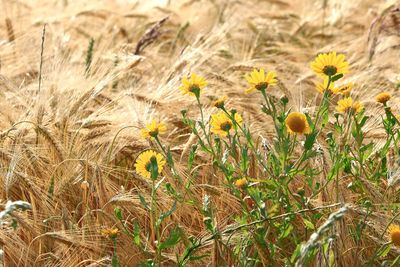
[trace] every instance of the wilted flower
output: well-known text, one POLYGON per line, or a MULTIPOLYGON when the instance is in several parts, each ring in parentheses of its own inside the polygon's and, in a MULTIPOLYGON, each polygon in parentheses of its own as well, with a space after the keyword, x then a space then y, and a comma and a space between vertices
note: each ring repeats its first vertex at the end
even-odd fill
POLYGON ((117 228, 106 228, 108 229, 103 229, 101 230, 101 234, 106 237, 111 239, 115 239, 120 233, 119 229, 117 228))
POLYGON ((375 98, 378 103, 386 104, 391 98, 392 97, 390 93, 388 92, 382 92, 378 94, 375 98))

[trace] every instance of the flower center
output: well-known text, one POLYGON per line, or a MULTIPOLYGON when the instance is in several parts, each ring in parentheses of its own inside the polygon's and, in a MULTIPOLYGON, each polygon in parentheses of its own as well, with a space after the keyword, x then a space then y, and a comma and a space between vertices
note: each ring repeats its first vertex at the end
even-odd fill
POLYGON ((329 76, 332 76, 336 74, 337 72, 337 68, 335 66, 329 65, 327 67, 326 65, 323 69, 323 73, 329 76))
POLYGON ((220 127, 222 130, 228 132, 232 127, 232 123, 230 122, 225 122, 221 124, 220 127))
POLYGON ((261 91, 262 90, 263 90, 267 89, 268 85, 268 83, 266 82, 260 82, 262 83, 258 83, 255 87, 256 89, 261 91))
POLYGON ((306 127, 306 125, 302 118, 297 117, 293 117, 289 122, 288 124, 290 128, 293 132, 300 133, 302 133, 306 127))
POLYGON ((391 237, 392 241, 396 246, 400 246, 400 232, 397 231, 393 233, 392 232, 391 237))

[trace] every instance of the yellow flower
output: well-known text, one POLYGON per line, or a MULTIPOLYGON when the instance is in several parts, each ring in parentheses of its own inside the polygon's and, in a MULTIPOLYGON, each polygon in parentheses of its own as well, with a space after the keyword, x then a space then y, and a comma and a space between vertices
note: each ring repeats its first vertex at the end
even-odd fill
POLYGON ((198 97, 200 93, 205 86, 207 86, 208 82, 202 77, 195 74, 196 73, 191 73, 190 79, 189 80, 186 76, 182 79, 182 83, 179 89, 180 90, 182 91, 185 96, 187 94, 198 97))
POLYGON ((338 94, 345 95, 343 96, 348 96, 352 90, 353 88, 353 83, 349 83, 344 85, 343 85, 335 89, 335 93, 338 94))
POLYGON ((104 229, 100 231, 102 235, 111 239, 115 239, 120 233, 119 229, 117 228, 107 228, 109 229, 104 229))
POLYGON ((164 134, 166 132, 167 128, 165 124, 161 122, 158 123, 154 120, 152 120, 151 123, 147 124, 145 128, 141 129, 141 134, 143 138, 147 138, 156 137, 160 134, 164 134))
POLYGON ((163 156, 155 151, 151 150, 147 150, 147 151, 142 152, 138 157, 134 166, 135 166, 136 172, 144 177, 149 178, 151 178, 151 170, 152 164, 155 160, 157 166, 158 172, 159 175, 161 173, 166 162, 163 156))
POLYGON ((348 97, 338 101, 337 104, 336 110, 339 112, 344 113, 349 111, 357 113, 361 111, 363 109, 363 105, 358 101, 352 101, 354 100, 350 97, 348 97))
POLYGON ((390 225, 388 229, 390 237, 391 242, 395 245, 395 246, 400 247, 400 226, 392 224, 393 225, 390 225))
POLYGON ((334 88, 334 84, 332 81, 329 85, 329 88, 327 88, 328 86, 328 81, 329 81, 326 77, 323 82, 324 83, 317 83, 316 86, 316 90, 321 93, 323 94, 324 93, 326 89, 328 89, 330 94, 335 94, 336 92, 336 88, 334 88))
MULTIPOLYGON (((220 112, 215 114, 211 115, 211 127, 212 125, 211 132, 212 132, 219 135, 223 137, 226 137, 231 129, 233 128, 233 123, 232 121, 225 112, 221 111, 220 112)), ((242 119, 240 115, 236 113, 235 113, 234 117, 235 121, 239 124, 242 123, 242 119)))
POLYGON ((291 112, 287 117, 285 121, 285 123, 287 127, 289 133, 294 134, 292 133, 306 134, 310 133, 310 128, 306 117, 305 114, 298 112, 291 112))
POLYGON ((332 52, 328 53, 325 53, 319 54, 311 64, 311 69, 318 75, 322 77, 329 76, 333 76, 339 74, 343 74, 348 73, 348 69, 349 65, 348 64, 345 60, 345 55, 341 54, 336 55, 336 52, 332 52))
POLYGON ((220 98, 215 101, 214 100, 213 106, 217 108, 224 108, 225 102, 227 100, 227 96, 224 96, 220 98))
POLYGON ((379 93, 376 97, 376 101, 380 103, 384 104, 391 99, 391 94, 388 92, 381 92, 383 93, 379 93))
POLYGON ((265 70, 262 68, 258 71, 255 69, 249 74, 245 76, 245 78, 251 86, 244 92, 249 93, 250 93, 256 90, 263 91, 267 89, 269 85, 275 85, 277 84, 276 73, 272 71, 270 71, 266 74, 265 75, 265 70))
POLYGON ((242 178, 235 181, 235 186, 239 188, 242 188, 247 185, 247 180, 246 178, 242 178))

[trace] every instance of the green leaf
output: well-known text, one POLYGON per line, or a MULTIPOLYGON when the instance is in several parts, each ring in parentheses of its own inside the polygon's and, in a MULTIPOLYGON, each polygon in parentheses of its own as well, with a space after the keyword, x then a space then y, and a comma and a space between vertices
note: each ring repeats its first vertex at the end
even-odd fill
POLYGON ((276 182, 276 181, 269 179, 265 179, 267 180, 259 180, 259 182, 263 184, 266 188, 271 190, 275 190, 279 187, 276 182))
POLYGON ((396 256, 396 259, 392 262, 391 267, 398 266, 398 264, 400 261, 400 254, 397 258, 396 256))
POLYGON ((243 173, 247 173, 246 172, 248 168, 249 163, 248 158, 248 148, 246 147, 242 147, 241 150, 241 155, 240 168, 243 173))
POLYGON ((310 150, 313 146, 315 142, 317 136, 317 132, 312 132, 314 133, 308 134, 304 144, 304 149, 306 150, 310 150))
POLYGON ((167 159, 166 159, 168 164, 170 165, 168 166, 173 166, 173 159, 172 154, 169 148, 168 149, 166 157, 167 155, 167 159))
POLYGON ((120 207, 116 207, 114 210, 114 213, 117 218, 121 221, 122 219, 122 212, 120 207))
POLYGON ((192 145, 189 155, 188 160, 188 169, 191 170, 192 168, 193 162, 195 158, 196 153, 198 146, 196 145, 192 145))
POLYGON ((157 225, 160 225, 164 219, 170 216, 176 209, 176 201, 174 201, 173 206, 172 205, 171 209, 164 213, 161 213, 161 214, 157 221, 157 225))
POLYGON ((362 146, 360 149, 361 152, 364 152, 368 150, 372 150, 373 148, 373 143, 369 143, 369 144, 362 146))
POLYGON ((175 227, 171 232, 168 238, 163 242, 159 245, 159 249, 162 250, 168 248, 174 247, 180 240, 182 235, 182 231, 179 227, 175 227))
POLYGON ((382 248, 381 248, 377 254, 377 257, 383 257, 388 256, 386 255, 390 252, 391 248, 391 244, 387 244, 382 248))
POLYGON ((327 124, 329 120, 329 115, 328 108, 326 108, 323 110, 322 117, 322 124, 321 122, 322 127, 325 127, 327 124))
POLYGON ((289 224, 284 231, 280 234, 279 238, 286 238, 293 230, 294 229, 292 225, 290 224, 289 224))
POLYGON ((140 227, 137 221, 135 221, 134 224, 133 234, 134 238, 134 244, 137 246, 141 245, 140 244, 140 227))
POLYGON ((159 172, 158 171, 158 166, 156 157, 152 156, 150 159, 150 167, 151 179, 156 180, 158 176, 159 172))
POLYGON ((338 74, 336 75, 331 78, 331 82, 335 82, 342 78, 344 75, 342 74, 338 74))
POLYGON ((315 228, 314 224, 310 221, 304 218, 303 217, 303 221, 306 227, 307 228, 312 230, 316 229, 315 228))
POLYGON ((150 210, 150 206, 149 208, 148 204, 142 195, 139 194, 139 199, 142 205, 143 205, 145 209, 150 210))
POLYGON ((369 117, 367 116, 363 116, 359 124, 359 127, 362 128, 365 124, 369 117))
POLYGON ((301 251, 301 245, 303 244, 298 244, 296 247, 296 248, 291 257, 290 262, 293 263, 294 263, 299 256, 301 251))

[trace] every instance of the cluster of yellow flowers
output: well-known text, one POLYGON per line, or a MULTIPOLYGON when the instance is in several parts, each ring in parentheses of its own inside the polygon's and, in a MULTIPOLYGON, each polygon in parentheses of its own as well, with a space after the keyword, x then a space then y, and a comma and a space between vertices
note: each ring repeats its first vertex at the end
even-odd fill
MULTIPOLYGON (((339 87, 335 87, 333 77, 348 73, 348 65, 343 54, 337 55, 335 51, 327 54, 321 54, 310 64, 315 73, 324 79, 322 83, 318 83, 316 88, 320 93, 340 94, 346 97, 338 101, 336 111, 343 112, 352 111, 356 113, 360 112, 363 108, 361 103, 352 99, 349 95, 353 87, 351 83, 343 85, 339 87)), ((221 110, 218 113, 212 114, 210 122, 211 128, 211 132, 222 137, 227 137, 235 125, 241 125, 242 121, 242 117, 237 113, 230 113, 225 108, 227 97, 224 96, 214 102, 213 106, 221 110)), ((266 90, 278 83, 277 74, 273 71, 266 72, 263 68, 255 69, 250 73, 244 76, 250 86, 244 92, 249 93, 256 91, 260 91, 265 97, 266 90)), ((195 96, 199 100, 201 93, 208 83, 206 79, 192 72, 191 75, 183 78, 179 90, 185 95, 195 96)), ((161 154, 151 150, 149 150, 140 154, 135 165, 137 172, 145 177, 150 177, 150 164, 152 157, 157 158, 158 171, 161 172, 165 163, 164 157, 161 154)), ((287 117, 285 123, 289 134, 306 134, 310 133, 310 128, 306 115, 300 112, 291 112, 287 117)), ((168 128, 164 123, 153 120, 141 130, 141 137, 158 140, 158 136, 164 134, 168 128)), ((385 94, 379 97, 381 102, 385 101, 385 94)))
POLYGON ((345 55, 341 54, 336 54, 336 52, 331 52, 329 53, 325 53, 319 54, 315 60, 311 64, 311 68, 316 74, 324 79, 323 83, 317 84, 316 88, 319 92, 323 93, 327 93, 329 95, 342 95, 345 97, 338 101, 336 109, 338 112, 345 113, 349 112, 358 113, 363 110, 363 105, 359 101, 355 101, 350 97, 350 93, 353 88, 353 84, 351 83, 346 84, 339 87, 335 87, 336 77, 341 78, 345 74, 349 72, 349 64, 345 59, 345 55))
MULTIPOLYGON (((341 113, 356 114, 363 110, 363 105, 358 101, 354 101, 350 95, 353 88, 353 84, 349 83, 336 87, 335 82, 349 72, 349 65, 343 54, 336 54, 336 52, 319 54, 311 64, 311 69, 324 80, 316 84, 316 90, 325 96, 338 95, 343 96, 337 102, 336 110, 341 113)), ((221 111, 211 115, 210 123, 211 127, 210 131, 215 134, 221 137, 227 137, 236 125, 242 125, 242 117, 236 112, 228 112, 225 108, 227 97, 224 96, 214 101, 213 106, 221 111)), ((276 73, 272 71, 267 72, 263 68, 259 69, 255 69, 250 73, 244 76, 250 86, 245 90, 245 94, 259 91, 266 97, 266 90, 271 86, 277 85, 278 81, 276 73)), ((157 170, 160 175, 166 163, 163 155, 153 150, 146 150, 139 155, 135 164, 136 172, 146 178, 151 178, 151 164, 157 163, 157 170)), ((304 113, 293 111, 288 114, 285 121, 288 134, 309 134, 311 131, 307 117, 304 113)), ((183 77, 179 90, 185 95, 195 96, 198 101, 201 93, 208 83, 206 79, 192 72, 190 77, 183 77)), ((165 123, 153 120, 140 131, 143 138, 159 140, 158 136, 166 133, 167 129, 165 123)), ((400 247, 400 226, 392 224, 388 230, 390 239, 393 244, 400 247)), ((386 106, 387 102, 392 98, 391 94, 387 92, 382 92, 375 97, 376 101, 386 106)), ((111 238, 115 238, 120 232, 116 229, 102 230, 102 234, 111 238)), ((237 188, 244 188, 248 183, 248 178, 239 178, 234 183, 237 188)))

